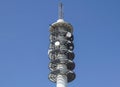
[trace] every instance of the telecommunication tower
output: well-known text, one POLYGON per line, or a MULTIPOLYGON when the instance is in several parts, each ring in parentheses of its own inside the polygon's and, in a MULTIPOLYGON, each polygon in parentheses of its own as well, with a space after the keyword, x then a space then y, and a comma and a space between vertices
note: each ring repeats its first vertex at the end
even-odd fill
POLYGON ((64 21, 63 16, 63 6, 61 2, 59 5, 59 17, 57 21, 58 22, 53 23, 50 27, 50 44, 48 52, 48 55, 50 59, 49 68, 51 71, 49 75, 50 82, 51 81, 56 83, 56 87, 67 87, 67 83, 68 83, 74 80, 75 78, 75 72, 74 74, 73 70, 75 67, 75 63, 73 62, 74 56, 75 56, 73 51, 74 47, 73 40, 74 39, 73 36, 73 28, 71 24, 67 22, 64 21))

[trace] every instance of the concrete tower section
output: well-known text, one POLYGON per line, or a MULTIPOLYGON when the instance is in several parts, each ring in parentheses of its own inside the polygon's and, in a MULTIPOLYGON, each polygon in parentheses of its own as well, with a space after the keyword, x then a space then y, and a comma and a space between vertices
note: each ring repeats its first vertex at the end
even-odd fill
POLYGON ((74 47, 73 40, 74 39, 73 36, 73 28, 71 24, 67 22, 66 23, 63 19, 63 16, 62 3, 60 3, 59 10, 59 20, 58 18, 57 22, 53 23, 50 27, 50 44, 49 48, 48 53, 50 59, 49 68, 51 71, 49 75, 50 82, 51 81, 56 83, 56 87, 67 87, 67 83, 68 83, 74 80, 75 78, 75 72, 74 74, 73 70, 75 67, 75 63, 73 62, 74 56, 75 56, 73 51, 74 47))

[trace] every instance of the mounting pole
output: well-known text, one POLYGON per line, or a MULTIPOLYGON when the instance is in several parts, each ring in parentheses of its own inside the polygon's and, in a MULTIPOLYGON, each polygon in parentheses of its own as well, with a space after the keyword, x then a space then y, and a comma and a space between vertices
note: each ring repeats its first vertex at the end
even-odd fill
POLYGON ((59 4, 59 11, 58 9, 59 13, 59 19, 63 19, 63 5, 61 1, 59 4))

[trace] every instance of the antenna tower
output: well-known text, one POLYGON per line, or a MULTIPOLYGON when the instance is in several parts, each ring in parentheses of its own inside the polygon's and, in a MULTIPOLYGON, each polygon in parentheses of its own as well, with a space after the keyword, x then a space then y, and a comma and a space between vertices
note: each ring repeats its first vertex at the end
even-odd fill
POLYGON ((71 24, 64 21, 63 18, 63 6, 61 2, 59 5, 59 20, 58 18, 57 22, 53 23, 50 27, 50 44, 48 52, 49 60, 50 58, 49 68, 51 72, 50 71, 49 77, 50 81, 54 82, 56 83, 56 87, 67 87, 67 83, 68 83, 74 80, 75 78, 75 72, 74 74, 73 70, 75 67, 75 63, 73 62, 74 56, 75 56, 73 51, 74 49, 73 38, 74 40, 73 35, 73 28, 71 24))

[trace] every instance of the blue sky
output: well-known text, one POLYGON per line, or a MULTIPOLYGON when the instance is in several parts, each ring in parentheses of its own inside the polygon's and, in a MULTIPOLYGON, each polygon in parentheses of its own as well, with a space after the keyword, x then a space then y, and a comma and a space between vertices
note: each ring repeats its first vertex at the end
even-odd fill
MULTIPOLYGON (((48 80, 48 76, 49 72, 48 65, 50 61, 48 57, 47 52, 49 44, 49 25, 57 20, 58 16, 58 10, 57 6, 58 4, 58 0, 0 0, 0 87, 55 87, 55 84, 48 80)), ((64 17, 65 21, 69 22, 73 25, 74 29, 74 35, 75 39, 74 41, 75 47, 74 51, 76 55, 74 60, 76 64, 75 72, 77 77, 74 81, 68 84, 69 87, 120 87, 120 0, 62 0, 64 7, 64 17)))

